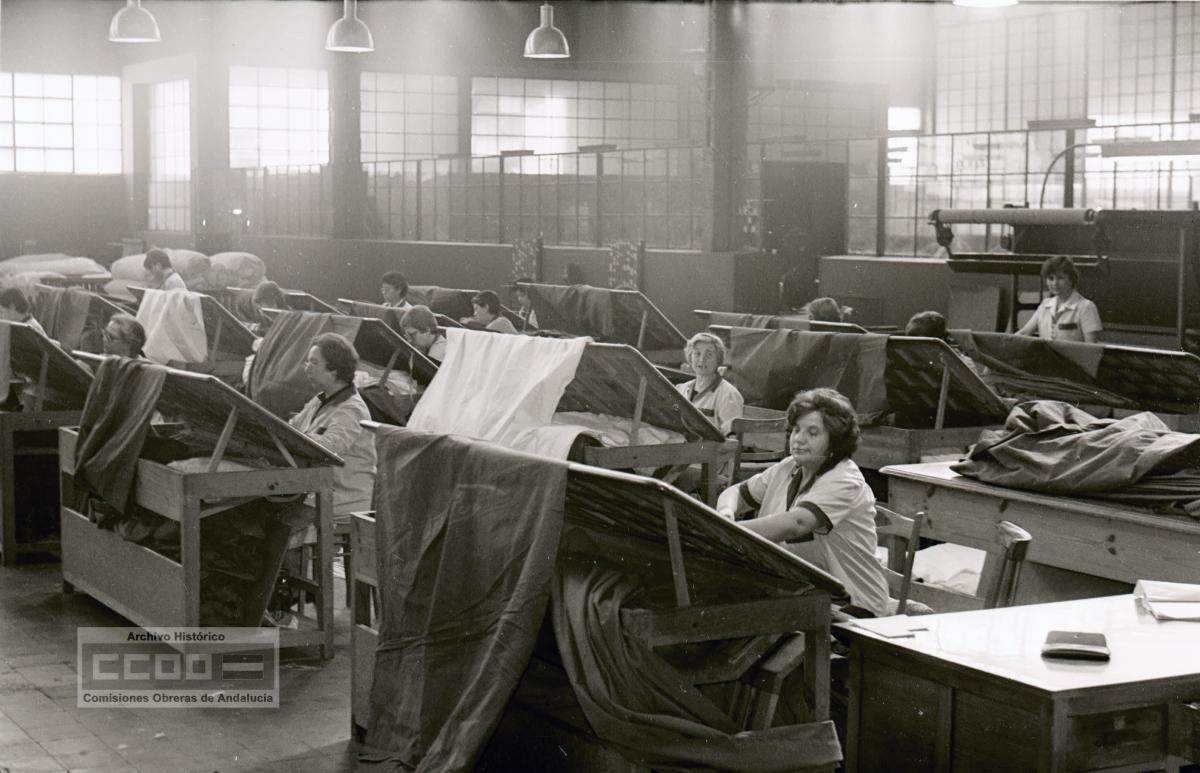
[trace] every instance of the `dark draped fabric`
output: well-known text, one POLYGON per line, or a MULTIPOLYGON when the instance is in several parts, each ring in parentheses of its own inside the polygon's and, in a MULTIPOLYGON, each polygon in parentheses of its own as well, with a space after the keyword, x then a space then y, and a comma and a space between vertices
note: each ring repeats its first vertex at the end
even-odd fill
POLYGON ((1077 342, 1049 341, 1031 337, 997 333, 973 333, 969 331, 953 331, 954 339, 968 356, 988 369, 986 379, 1000 394, 1025 399, 1041 399, 1132 408, 1137 406, 1133 401, 1103 388, 1097 383, 1096 376, 1104 350, 1103 345, 1077 342))
POLYGON ((34 307, 35 316, 49 337, 59 342, 63 348, 69 351, 80 348, 80 344, 88 319, 92 296, 76 288, 39 287, 34 307))
POLYGON ((402 332, 400 321, 403 312, 383 305, 362 301, 349 301, 349 315, 357 317, 380 319, 389 327, 398 332, 402 332))
POLYGON ((734 328, 731 332, 729 367, 725 376, 740 390, 747 404, 785 410, 796 392, 817 387, 834 388, 850 399, 859 414, 873 414, 888 410, 885 377, 887 336, 875 334, 816 334, 799 331, 734 328))
POLYGON ((562 662, 581 707, 595 733, 637 762, 656 768, 711 769, 749 772, 790 771, 809 766, 831 765, 841 760, 841 750, 830 722, 787 725, 763 731, 741 732, 729 717, 650 648, 623 630, 621 608, 643 606, 644 581, 601 561, 565 554, 560 560, 552 599, 553 624, 562 662))
POLYGON ((379 465, 376 486, 378 563, 382 621, 374 673, 367 740, 359 756, 359 770, 470 771, 498 721, 529 660, 547 606, 562 522, 567 465, 452 436, 385 428, 378 436, 379 465))
POLYGON ((958 473, 992 484, 1026 490, 1083 497, 1100 497, 1140 504, 1180 507, 1189 513, 1198 511, 1195 501, 1200 497, 1200 436, 1172 431, 1152 413, 1139 413, 1119 420, 1098 418, 1064 403, 1051 401, 1032 401, 1015 406, 1001 431, 984 431, 966 460, 952 466, 958 473))
POLYGON ((425 305, 436 314, 441 314, 457 321, 463 318, 472 316, 474 311, 471 299, 475 295, 473 291, 431 286, 410 286, 406 299, 412 305, 425 305))
POLYGON ((598 340, 611 341, 616 334, 616 325, 611 300, 612 293, 585 285, 566 286, 538 286, 531 298, 538 320, 540 329, 594 337, 598 340))
POLYGON ((413 396, 401 395, 394 397, 382 385, 372 384, 360 388, 359 393, 367 406, 372 420, 383 423, 401 426, 405 425, 415 405, 416 400, 413 396))
POLYGON ((136 467, 166 375, 166 368, 143 360, 108 357, 101 363, 83 407, 76 449, 76 476, 120 513, 131 509, 136 467))
POLYGON ((289 311, 278 316, 263 339, 250 370, 248 393, 253 400, 284 420, 300 410, 313 395, 314 390, 304 372, 304 363, 313 338, 324 332, 334 332, 344 335, 353 343, 357 333, 359 323, 352 318, 312 312, 289 311))

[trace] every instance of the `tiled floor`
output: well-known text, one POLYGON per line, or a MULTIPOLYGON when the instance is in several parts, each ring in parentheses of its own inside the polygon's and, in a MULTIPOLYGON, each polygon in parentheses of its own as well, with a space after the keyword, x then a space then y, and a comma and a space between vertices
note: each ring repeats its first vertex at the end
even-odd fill
POLYGON ((0 569, 0 773, 55 771, 131 771, 174 773, 189 771, 275 771, 291 773, 338 773, 353 769, 349 735, 350 670, 348 645, 349 615, 338 597, 336 650, 333 660, 285 661, 280 670, 280 705, 278 709, 121 708, 76 708, 76 626, 126 626, 130 623, 83 593, 61 594, 58 563, 41 563, 0 569))

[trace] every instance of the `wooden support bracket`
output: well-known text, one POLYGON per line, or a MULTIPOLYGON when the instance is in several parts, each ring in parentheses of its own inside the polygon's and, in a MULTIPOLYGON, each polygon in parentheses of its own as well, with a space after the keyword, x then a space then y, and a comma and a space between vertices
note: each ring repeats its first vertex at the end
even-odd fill
POLYGON ((384 370, 376 384, 381 387, 385 387, 394 368, 396 362, 401 352, 401 348, 396 348, 389 358, 384 370))
POLYGON ((951 369, 949 365, 945 360, 945 355, 943 355, 942 365, 943 367, 936 412, 935 425, 935 429, 939 430, 943 428, 951 378, 951 369))
POLYGON ((211 344, 209 348, 208 357, 209 362, 215 362, 217 359, 217 355, 222 337, 224 318, 218 315, 217 322, 217 326, 211 344))
POLYGON ((639 380, 634 412, 632 419, 629 441, 630 446, 638 445, 639 441, 639 434, 643 413, 646 393, 648 384, 646 377, 642 376, 639 380))
POLYGON ((281 441, 276 433, 273 429, 269 429, 268 433, 272 440, 276 448, 289 466, 296 469, 298 466, 293 456, 281 441))
POLYGON ((48 378, 49 356, 48 352, 43 352, 41 359, 38 379, 33 408, 34 412, 39 412, 43 410, 46 393, 48 389, 48 378))
POLYGON ((821 630, 822 620, 828 620, 828 598, 813 600, 804 594, 724 604, 691 606, 686 608, 665 610, 626 609, 621 611, 623 626, 627 632, 653 647, 785 633, 790 631, 821 630))
POLYGON ((211 473, 216 472, 223 457, 237 422, 238 414, 238 410, 235 405, 231 410, 215 446, 209 462, 207 472, 211 473))
POLYGON ((676 602, 679 607, 689 607, 691 604, 683 558, 681 541, 677 517, 674 510, 675 506, 673 501, 667 498, 664 502, 664 517, 672 571, 672 576, 675 592, 676 602))

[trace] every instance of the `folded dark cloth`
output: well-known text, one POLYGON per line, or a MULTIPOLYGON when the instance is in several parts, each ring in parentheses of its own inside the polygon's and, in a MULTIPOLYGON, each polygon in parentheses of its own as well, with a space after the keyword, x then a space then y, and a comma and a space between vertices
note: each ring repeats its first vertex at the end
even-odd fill
POLYGON ((1187 511, 1187 503, 1200 497, 1200 436, 1172 431, 1152 413, 1140 413, 1118 420, 1097 418, 1068 404, 1051 401, 1035 401, 1018 404, 1010 414, 1002 431, 984 431, 966 459, 952 466, 955 471, 978 480, 1012 488, 1085 497, 1098 496, 1165 503, 1178 502, 1187 511))
POLYGON ((313 389, 304 371, 304 363, 314 337, 325 332, 336 332, 344 335, 353 343, 360 322, 352 318, 312 312, 288 311, 278 316, 263 339, 250 370, 248 392, 252 399, 279 417, 286 419, 300 410, 312 396, 313 389))
POLYGON ((167 372, 167 368, 142 360, 108 357, 100 365, 83 407, 76 450, 76 478, 83 483, 82 493, 89 488, 120 512, 127 512, 132 504, 137 461, 141 453, 167 372))
POLYGON ((849 398, 859 414, 877 413, 888 409, 885 377, 887 336, 875 334, 810 333, 806 331, 735 328, 731 331, 731 347, 727 377, 742 393, 748 404, 785 410, 796 392, 815 387, 833 387, 849 398))
POLYGON ((91 295, 76 288, 39 287, 35 304, 35 316, 49 337, 59 342, 64 349, 71 350, 78 348, 87 323, 91 304, 91 295))
POLYGON ((841 750, 830 723, 793 724, 755 732, 740 732, 733 720, 684 679, 659 654, 623 629, 621 609, 643 606, 645 585, 637 576, 610 568, 604 562, 563 554, 556 577, 552 606, 555 633, 565 670, 589 724, 600 738, 617 746, 629 758, 656 769, 710 769, 756 773, 795 770, 811 766, 829 766, 841 760, 841 750))
POLYGON ((547 605, 563 517, 567 465, 455 436, 442 436, 391 428, 380 431, 378 442, 377 513, 378 560, 382 621, 373 679, 367 741, 359 755, 359 770, 471 771, 528 663, 547 605))
POLYGON ((1043 340, 1036 338, 1008 334, 955 331, 953 336, 967 355, 988 369, 987 381, 999 392, 1007 396, 1025 399, 1058 400, 1069 402, 1129 408, 1138 407, 1133 400, 1101 386, 1096 378, 1104 349, 1103 344, 1043 340))

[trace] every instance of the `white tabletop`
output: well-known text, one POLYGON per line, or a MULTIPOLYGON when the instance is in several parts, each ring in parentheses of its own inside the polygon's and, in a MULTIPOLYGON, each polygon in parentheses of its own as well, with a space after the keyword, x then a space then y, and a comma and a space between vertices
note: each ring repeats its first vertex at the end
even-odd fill
POLYGON ((1071 692, 1109 686, 1200 675, 1200 622, 1158 621, 1142 609, 1131 594, 1116 596, 966 612, 857 621, 837 626, 850 633, 867 636, 902 650, 922 654, 1051 693, 1071 692), (1039 654, 1047 633, 1053 630, 1105 633, 1112 658, 1108 663, 1044 659, 1039 654))

